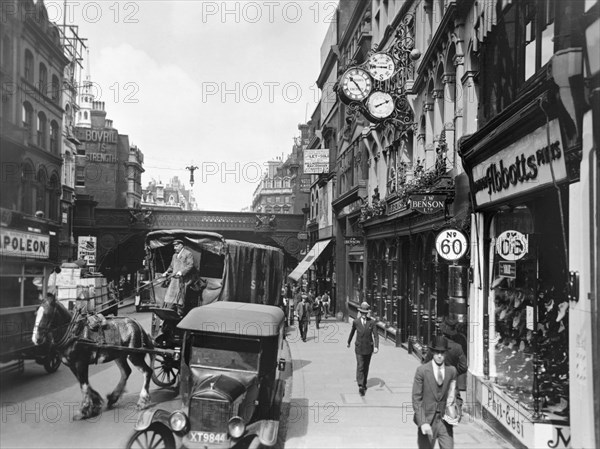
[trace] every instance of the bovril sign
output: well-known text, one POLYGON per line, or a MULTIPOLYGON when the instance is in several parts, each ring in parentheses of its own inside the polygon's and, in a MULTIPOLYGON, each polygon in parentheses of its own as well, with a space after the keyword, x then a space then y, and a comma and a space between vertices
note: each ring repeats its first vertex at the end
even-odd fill
POLYGON ((444 209, 445 205, 446 195, 410 195, 409 200, 409 207, 412 209, 424 214, 432 214, 444 209))

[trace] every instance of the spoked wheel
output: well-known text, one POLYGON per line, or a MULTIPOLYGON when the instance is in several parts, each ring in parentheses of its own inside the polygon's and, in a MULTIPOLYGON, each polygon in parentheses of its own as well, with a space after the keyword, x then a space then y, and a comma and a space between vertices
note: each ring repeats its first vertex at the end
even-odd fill
POLYGON ((163 354, 153 354, 151 364, 152 372, 152 379, 155 384, 161 387, 169 387, 175 385, 178 380, 180 364, 179 360, 175 360, 174 356, 163 354))
POLYGON ((175 443, 174 438, 170 431, 163 426, 158 424, 154 424, 144 430, 135 432, 127 443, 126 448, 129 449, 175 449, 175 443))
POLYGON ((59 353, 56 349, 52 348, 44 360, 43 365, 46 371, 50 374, 56 372, 59 367, 61 363, 61 357, 59 353))

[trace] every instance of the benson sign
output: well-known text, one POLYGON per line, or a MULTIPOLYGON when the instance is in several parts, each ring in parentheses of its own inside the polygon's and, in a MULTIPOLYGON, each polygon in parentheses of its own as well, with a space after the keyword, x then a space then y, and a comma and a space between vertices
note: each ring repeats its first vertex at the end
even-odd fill
POLYGON ((446 195, 410 195, 409 200, 409 207, 412 209, 424 214, 432 214, 444 209, 445 207, 446 195))

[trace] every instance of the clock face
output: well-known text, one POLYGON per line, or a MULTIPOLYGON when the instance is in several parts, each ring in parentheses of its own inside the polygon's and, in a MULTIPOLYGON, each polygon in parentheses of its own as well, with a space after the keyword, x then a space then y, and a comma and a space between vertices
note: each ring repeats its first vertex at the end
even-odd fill
POLYGON ((376 53, 371 55, 368 61, 367 67, 369 72, 375 80, 382 81, 389 79, 393 74, 395 69, 395 65, 393 60, 389 54, 385 53, 376 53))
POLYGON ((393 97, 389 94, 381 91, 375 91, 368 97, 367 102, 367 107, 370 114, 376 119, 383 119, 389 117, 393 113, 394 109, 394 101, 393 97))
POLYGON ((372 80, 369 74, 364 70, 357 68, 353 68, 344 73, 341 80, 341 88, 345 97, 352 101, 362 101, 369 95, 372 89, 372 80))

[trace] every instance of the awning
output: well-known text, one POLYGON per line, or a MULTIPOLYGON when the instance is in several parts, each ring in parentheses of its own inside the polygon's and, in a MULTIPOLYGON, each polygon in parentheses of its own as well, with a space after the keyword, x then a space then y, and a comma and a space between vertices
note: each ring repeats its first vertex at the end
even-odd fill
POLYGON ((317 259, 322 252, 328 245, 333 239, 326 239, 328 240, 319 241, 315 244, 304 258, 298 265, 294 270, 288 277, 297 282, 301 277, 317 259))

